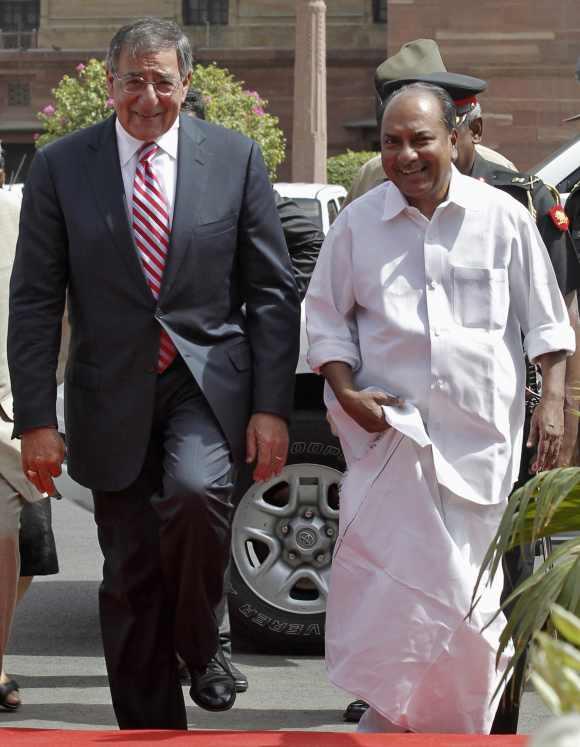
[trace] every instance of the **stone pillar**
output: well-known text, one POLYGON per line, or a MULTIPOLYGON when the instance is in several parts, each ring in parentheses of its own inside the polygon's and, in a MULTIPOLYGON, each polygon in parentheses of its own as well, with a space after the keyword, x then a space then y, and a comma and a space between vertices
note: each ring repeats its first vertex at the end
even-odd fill
POLYGON ((292 181, 317 182, 326 183, 327 121, 326 78, 326 3, 322 0, 296 0, 296 30, 294 80, 294 102, 292 160, 292 181))

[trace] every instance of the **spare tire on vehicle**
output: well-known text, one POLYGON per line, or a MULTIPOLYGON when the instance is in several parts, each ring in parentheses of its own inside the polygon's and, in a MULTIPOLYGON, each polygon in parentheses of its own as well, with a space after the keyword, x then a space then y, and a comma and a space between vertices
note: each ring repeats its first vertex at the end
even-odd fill
POLYGON ((263 650, 292 652, 319 652, 323 650, 325 613, 332 554, 338 531, 339 485, 345 465, 339 442, 331 432, 322 410, 296 411, 290 425, 290 442, 288 463, 280 476, 266 483, 253 483, 249 471, 241 481, 239 502, 233 520, 232 543, 231 586, 229 605, 234 630, 263 650))

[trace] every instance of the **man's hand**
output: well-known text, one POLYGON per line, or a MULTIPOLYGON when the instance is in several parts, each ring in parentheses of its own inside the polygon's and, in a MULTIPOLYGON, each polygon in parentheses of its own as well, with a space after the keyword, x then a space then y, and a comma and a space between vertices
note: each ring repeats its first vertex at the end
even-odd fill
POLYGON ((385 419, 382 405, 402 405, 404 401, 376 389, 357 391, 353 389, 345 389, 340 394, 339 401, 346 413, 366 431, 372 433, 378 433, 386 430, 390 427, 385 419))
POLYGON ((551 469, 557 465, 558 458, 564 435, 564 422, 563 399, 542 397, 532 416, 527 447, 531 448, 537 444, 536 457, 530 468, 533 473, 551 469))
POLYGON ((61 475, 61 466, 64 460, 65 450, 63 439, 55 428, 43 427, 29 430, 24 432, 21 437, 21 451, 22 467, 25 475, 41 493, 53 495, 57 492, 52 478, 61 475))
POLYGON ((286 463, 289 441, 287 423, 280 417, 265 413, 255 413, 251 417, 246 430, 246 463, 257 462, 252 476, 255 481, 266 481, 280 474, 286 463))

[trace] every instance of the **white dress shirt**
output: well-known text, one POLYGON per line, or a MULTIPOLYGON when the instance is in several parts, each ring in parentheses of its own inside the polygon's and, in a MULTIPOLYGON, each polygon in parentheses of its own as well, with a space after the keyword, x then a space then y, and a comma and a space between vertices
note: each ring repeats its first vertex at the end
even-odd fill
MULTIPOLYGON (((518 202, 497 189, 462 175, 453 167, 448 196, 429 220, 410 204, 393 183, 382 184, 349 205, 335 221, 322 248, 306 299, 306 312, 310 365, 316 372, 328 361, 344 361, 353 368, 356 388, 376 386, 413 403, 420 412, 432 444, 438 481, 456 494, 481 504, 502 502, 510 492, 518 474, 524 414, 525 367, 521 340, 531 361, 549 351, 574 351, 574 333, 545 247, 529 214, 518 202)), ((327 385, 324 395, 331 412, 338 405, 327 385)))
MULTIPOLYGON (((179 117, 178 116, 171 128, 155 140, 160 149, 150 162, 154 172, 158 178, 168 202, 169 208, 170 223, 172 224, 176 189, 179 117)), ((137 154, 144 142, 133 137, 125 130, 117 117, 115 124, 119 157, 127 205, 128 212, 131 216, 132 208, 133 186, 137 162, 137 154)))

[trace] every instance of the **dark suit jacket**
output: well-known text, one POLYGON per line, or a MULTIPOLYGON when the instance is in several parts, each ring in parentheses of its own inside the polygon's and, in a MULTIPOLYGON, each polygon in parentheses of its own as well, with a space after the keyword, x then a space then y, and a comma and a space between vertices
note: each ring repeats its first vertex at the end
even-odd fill
POLYGON ((293 200, 281 197, 278 192, 274 191, 274 195, 279 216, 282 226, 299 294, 301 301, 305 297, 324 238, 322 231, 308 218, 304 212, 293 200))
POLYGON ((69 474, 79 482, 97 490, 121 490, 132 482, 141 468, 150 437, 157 373, 159 323, 165 328, 201 388, 225 434, 236 460, 243 457, 246 426, 251 412, 266 412, 289 418, 293 396, 293 380, 299 345, 299 302, 269 181, 258 146, 241 134, 182 115, 179 132, 178 169, 172 235, 159 300, 156 304, 145 280, 128 221, 113 118, 56 141, 37 153, 25 186, 18 243, 11 284, 8 356, 14 396, 15 435, 33 427, 55 424, 55 372, 62 315, 67 292, 71 334, 70 353, 65 379, 65 404, 69 474))

